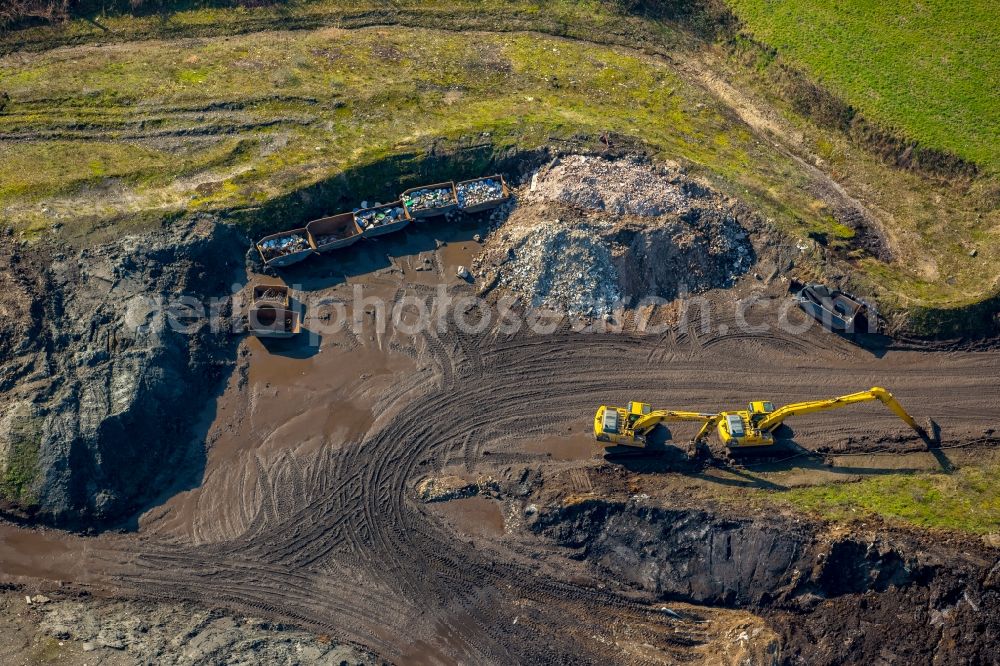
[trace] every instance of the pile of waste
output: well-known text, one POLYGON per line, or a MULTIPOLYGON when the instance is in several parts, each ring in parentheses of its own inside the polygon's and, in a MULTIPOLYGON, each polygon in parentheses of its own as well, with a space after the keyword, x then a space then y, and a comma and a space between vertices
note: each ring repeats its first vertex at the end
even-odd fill
POLYGON ((490 178, 463 183, 456 186, 459 205, 463 208, 469 208, 490 202, 502 199, 504 195, 503 183, 499 180, 490 178))
POLYGON ((266 260, 270 260, 279 257, 299 252, 310 249, 309 241, 306 237, 296 234, 292 234, 281 237, 265 240, 260 243, 261 250, 266 260))
POLYGON ((442 187, 438 188, 425 188, 412 191, 405 195, 403 201, 406 207, 413 211, 429 210, 451 206, 456 204, 454 190, 450 187, 442 187))
POLYGON ((345 239, 353 235, 349 230, 344 230, 339 232, 324 234, 313 236, 317 247, 323 247, 331 243, 345 239))
POLYGON ((728 286, 754 264, 755 254, 740 220, 751 218, 747 208, 686 177, 679 167, 626 158, 614 160, 587 156, 569 156, 541 169, 517 193, 517 206, 489 238, 473 268, 478 280, 518 297, 525 306, 552 308, 573 316, 597 317, 650 298, 671 300, 681 294, 728 286))
POLYGON ((254 295, 254 300, 259 301, 272 301, 285 302, 287 299, 287 288, 279 287, 268 287, 255 292, 254 295))
POLYGON ((370 229, 398 223, 406 220, 406 214, 404 208, 400 206, 383 206, 377 203, 375 208, 356 212, 357 223, 364 229, 370 229))
POLYGON ((630 215, 644 217, 653 217, 683 210, 691 205, 692 199, 708 193, 706 189, 684 177, 677 166, 666 164, 653 164, 637 159, 610 160, 601 157, 574 155, 565 158, 536 175, 529 195, 540 200, 557 201, 575 205, 585 209, 605 212, 614 215, 630 215))

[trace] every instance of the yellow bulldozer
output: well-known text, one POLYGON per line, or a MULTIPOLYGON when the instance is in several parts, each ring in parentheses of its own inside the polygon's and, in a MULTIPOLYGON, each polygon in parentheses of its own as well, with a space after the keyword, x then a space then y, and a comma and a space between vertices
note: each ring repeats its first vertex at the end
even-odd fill
POLYGON ((703 425, 694 439, 694 444, 703 444, 715 427, 722 442, 733 455, 769 452, 775 441, 774 432, 788 417, 836 409, 858 403, 876 400, 884 404, 926 441, 928 434, 905 410, 889 391, 878 386, 868 390, 834 398, 795 403, 776 408, 771 401, 755 401, 750 403, 746 410, 727 411, 712 413, 666 410, 653 410, 648 403, 631 402, 624 408, 601 405, 595 414, 594 433, 596 440, 608 446, 646 447, 648 435, 659 423, 682 422, 701 422, 703 425))

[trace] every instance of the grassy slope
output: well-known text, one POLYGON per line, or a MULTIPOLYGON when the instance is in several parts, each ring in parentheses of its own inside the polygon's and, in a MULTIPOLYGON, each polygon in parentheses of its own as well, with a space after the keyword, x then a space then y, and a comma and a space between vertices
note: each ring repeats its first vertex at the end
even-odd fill
POLYGON ((903 1, 893 0, 728 0, 750 33, 862 110, 869 118, 898 129, 927 146, 948 150, 995 173, 1000 167, 1000 15, 992 1, 978 0, 957 3, 944 0, 903 1))
POLYGON ((921 527, 956 530, 979 534, 1000 532, 1000 489, 995 482, 1000 465, 993 464, 982 467, 963 467, 950 474, 887 474, 852 483, 840 483, 792 489, 781 500, 806 511, 834 521, 852 520, 872 515, 921 527))
MULTIPOLYGON (((60 45, 133 41, 150 37, 205 36, 254 32, 270 29, 306 29, 324 27, 350 28, 400 23, 411 27, 448 27, 454 29, 538 30, 543 32, 581 38, 628 32, 630 26, 650 27, 652 23, 615 11, 606 0, 397 0, 390 3, 379 0, 290 0, 254 8, 184 10, 146 16, 112 15, 72 20, 56 28, 43 27, 0 33, 0 53, 22 50, 38 50, 60 45)), ((680 37, 674 30, 658 25, 653 31, 668 39, 680 37)))
MULTIPOLYGON (((666 61, 615 48, 509 33, 523 28, 612 44, 635 44, 683 62, 690 52, 691 42, 663 23, 617 14, 602 2, 470 2, 466 0, 385 3, 321 0, 253 10, 204 10, 141 18, 115 17, 0 35, 0 49, 25 49, 0 59, 0 87, 13 98, 0 123, 0 211, 19 228, 40 231, 57 221, 84 237, 90 228, 191 209, 226 211, 253 206, 329 178, 352 166, 444 139, 474 141, 487 131, 495 144, 529 148, 559 137, 613 130, 644 138, 653 152, 687 162, 729 192, 750 200, 794 236, 826 231, 834 240, 844 235, 801 166, 735 119, 729 110, 666 61), (391 27, 346 31, 316 28, 289 32, 253 32, 277 27, 360 26, 379 24, 441 27, 461 33, 391 27), (54 44, 92 42, 107 45, 44 50, 54 44), (501 32, 473 34, 472 28, 501 32)), ((860 264, 887 305, 956 306, 974 302, 998 290, 1000 212, 978 182, 970 193, 885 167, 837 135, 803 123, 808 148, 823 156, 829 172, 885 220, 900 260, 888 265, 866 259, 860 264)))
MULTIPOLYGON (((770 512, 776 507, 839 523, 865 522, 876 519, 911 527, 959 532, 976 536, 989 535, 990 540, 1000 543, 1000 487, 994 482, 1000 470, 1000 451, 984 449, 976 453, 955 450, 943 452, 948 459, 948 471, 942 470, 935 461, 910 456, 905 462, 881 460, 877 456, 864 462, 858 470, 853 470, 841 459, 829 468, 815 468, 810 472, 793 464, 786 470, 763 471, 753 465, 738 471, 715 471, 691 484, 687 489, 693 498, 703 495, 735 507, 751 507, 770 512)), ((651 479, 650 484, 655 486, 659 481, 651 479)))
POLYGON ((806 208, 814 199, 799 194, 791 161, 758 144, 745 127, 726 118, 725 110, 703 91, 683 81, 669 66, 642 55, 553 38, 519 34, 455 33, 403 28, 344 31, 333 28, 292 33, 272 32, 210 40, 179 40, 57 50, 0 61, 3 84, 14 100, 0 127, 30 140, 6 143, 7 159, 0 163, 0 203, 21 226, 47 225, 53 215, 69 221, 81 217, 80 201, 101 201, 98 217, 150 208, 220 209, 249 205, 325 178, 351 165, 441 137, 475 137, 488 132, 493 143, 533 146, 557 137, 610 130, 644 138, 658 152, 700 164, 756 190, 782 190, 785 205, 806 208))

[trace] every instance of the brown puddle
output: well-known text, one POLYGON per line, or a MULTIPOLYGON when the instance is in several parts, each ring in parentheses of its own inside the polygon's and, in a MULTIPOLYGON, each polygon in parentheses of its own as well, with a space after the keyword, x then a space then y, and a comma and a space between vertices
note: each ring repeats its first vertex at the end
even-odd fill
POLYGON ((572 434, 543 436, 526 441, 523 446, 524 450, 534 453, 548 454, 552 460, 563 461, 585 460, 603 455, 603 448, 598 445, 590 433, 580 432, 572 434))
POLYGON ((482 245, 471 239, 477 234, 485 235, 489 227, 480 220, 450 221, 443 218, 433 218, 426 221, 411 224, 406 233, 411 244, 425 249, 416 253, 396 255, 395 262, 403 271, 403 277, 408 283, 426 286, 434 286, 440 284, 456 284, 463 280, 455 275, 459 266, 470 268, 473 261, 482 251, 482 245))
POLYGON ((497 501, 481 496, 473 496, 434 504, 433 509, 441 515, 459 531, 469 536, 480 535, 499 536, 504 534, 505 524, 500 505, 497 501))
POLYGON ((446 276, 451 277, 455 275, 456 271, 459 266, 464 266, 468 268, 471 264, 473 259, 482 251, 481 245, 471 240, 466 241, 459 241, 449 242, 437 250, 441 266, 446 276))
POLYGON ((80 538, 61 532, 48 532, 24 528, 0 522, 0 577, 21 576, 53 580, 63 580, 72 579, 78 582, 84 581, 88 578, 86 568, 86 546, 79 542, 80 538))

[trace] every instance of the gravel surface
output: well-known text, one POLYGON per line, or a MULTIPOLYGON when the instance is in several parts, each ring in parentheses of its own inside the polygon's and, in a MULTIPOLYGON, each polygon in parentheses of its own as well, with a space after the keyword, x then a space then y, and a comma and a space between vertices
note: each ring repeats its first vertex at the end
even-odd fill
POLYGON ((368 665, 378 663, 372 656, 360 650, 287 625, 182 603, 176 604, 109 600, 90 596, 62 598, 25 592, 0 591, 0 609, 5 619, 0 624, 0 664, 31 664, 54 663, 78 666, 97 664, 111 666, 139 665, 230 666, 368 665))
POLYGON ((557 200, 591 210, 603 211, 611 214, 654 217, 687 209, 692 200, 709 192, 684 177, 677 166, 668 164, 653 165, 638 159, 609 160, 601 157, 572 155, 539 172, 534 193, 529 190, 529 199, 557 200))

